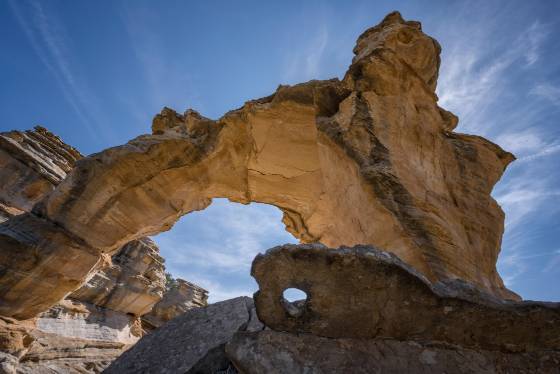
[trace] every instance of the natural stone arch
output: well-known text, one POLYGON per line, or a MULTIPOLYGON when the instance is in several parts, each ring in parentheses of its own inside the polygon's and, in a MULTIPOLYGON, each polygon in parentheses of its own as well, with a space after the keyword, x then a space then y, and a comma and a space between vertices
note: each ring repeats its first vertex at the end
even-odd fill
POLYGON ((12 262, 15 271, 8 270, 0 279, 2 301, 0 313, 26 317, 43 309, 80 285, 100 254, 111 252, 130 240, 169 229, 179 217, 191 211, 203 209, 217 196, 241 203, 258 202, 275 205, 283 211, 287 229, 304 242, 319 241, 329 246, 371 244, 392 252, 434 281, 449 278, 462 278, 493 294, 503 297, 516 297, 504 287, 495 267, 503 229, 503 212, 489 194, 513 156, 484 138, 453 133, 458 118, 438 106, 434 91, 438 73, 440 48, 436 41, 421 32, 420 23, 403 20, 398 13, 392 13, 377 26, 368 30, 358 39, 353 62, 343 80, 313 81, 291 87, 282 85, 272 96, 249 102, 214 122, 190 110, 182 116, 166 108, 154 119, 152 135, 141 136, 122 146, 111 148, 78 161, 74 170, 49 196, 35 206, 33 213, 0 227, 5 252, 36 253, 35 260, 23 268, 12 262), (21 239, 31 223, 39 228, 33 240, 21 239), (68 250, 82 266, 74 267, 63 252, 68 250), (53 280, 47 285, 41 284, 38 274, 53 280), (37 290, 23 295, 23 289, 37 290), (49 238, 49 244, 41 240, 41 236, 49 238))

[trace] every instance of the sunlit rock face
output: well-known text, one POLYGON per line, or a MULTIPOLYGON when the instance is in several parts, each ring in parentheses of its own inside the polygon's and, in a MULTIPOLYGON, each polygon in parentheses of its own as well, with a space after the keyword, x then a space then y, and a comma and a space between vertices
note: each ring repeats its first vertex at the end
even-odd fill
POLYGON ((0 133, 0 203, 23 210, 29 211, 36 202, 43 198, 45 194, 51 191, 63 180, 73 167, 75 162, 83 156, 74 148, 66 144, 58 137, 42 127, 38 126, 34 129, 23 132, 15 131, 0 133))
POLYGON ((143 238, 128 243, 120 249, 118 253, 105 265, 100 268, 83 286, 69 295, 70 298, 90 303, 113 310, 136 316, 141 316, 149 312, 155 304, 162 299, 165 289, 165 276, 163 259, 159 254, 159 248, 150 238, 143 238))
MULTIPOLYGON (((41 270, 36 268, 35 277, 42 280, 39 286, 26 289, 26 283, 20 283, 18 288, 10 290, 14 297, 26 293, 29 297, 40 298, 47 294, 61 296, 55 305, 31 319, 23 321, 0 316, 0 372, 35 373, 39 372, 98 373, 142 336, 146 332, 139 317, 148 312, 166 295, 164 265, 157 246, 149 238, 142 238, 126 244, 112 256, 90 256, 91 262, 82 256, 75 256, 67 249, 51 259, 52 263, 41 270), (86 274, 85 283, 71 294, 49 293, 52 289, 50 278, 63 267, 81 277, 86 274), (91 263, 97 264, 92 270, 91 263)), ((23 213, 30 211, 34 203, 53 190, 73 167, 80 154, 44 128, 39 127, 32 131, 0 133, 0 177, 0 222, 11 222, 32 217, 23 213)), ((3 243, 1 253, 5 256, 1 264, 2 268, 34 266, 35 256, 19 257, 17 251, 9 252, 9 244, 3 243)), ((50 238, 34 225, 26 225, 26 234, 19 232, 23 241, 49 242, 50 238)), ((186 299, 181 299, 181 295, 175 295, 174 300, 184 308, 169 308, 165 317, 169 319, 184 311, 186 299)), ((60 241, 53 240, 51 247, 54 252, 60 241)), ((34 220, 39 226, 47 224, 45 220, 34 220)), ((58 231, 59 238, 64 236, 63 232, 58 231)), ((187 304, 191 308, 199 305, 187 304)), ((205 305, 205 299, 199 302, 205 305)))
POLYGON ((167 290, 160 301, 152 307, 150 312, 142 316, 142 321, 151 327, 158 328, 166 322, 187 311, 194 308, 206 306, 208 298, 208 291, 194 284, 182 279, 177 279, 167 290))
POLYGON ((273 95, 250 102, 214 121, 190 110, 181 115, 166 108, 153 120, 153 133, 79 160, 67 178, 29 213, 0 225, 1 252, 17 253, 20 260, 12 260, 0 277, 1 313, 27 318, 47 309, 63 295, 76 289, 88 276, 86 268, 93 268, 104 253, 110 254, 129 241, 169 229, 181 215, 207 207, 213 197, 225 197, 240 203, 259 202, 275 205, 283 211, 286 228, 303 242, 319 241, 333 248, 341 245, 370 244, 393 253, 417 269, 430 281, 461 278, 500 298, 519 298, 505 288, 495 268, 503 230, 504 213, 489 194, 513 156, 482 137, 453 133, 457 118, 437 105, 436 87, 440 48, 436 41, 422 32, 419 22, 404 21, 398 13, 393 13, 359 37, 353 61, 343 80, 312 81, 294 86, 280 86, 273 95), (61 253, 70 253, 73 262, 85 264, 78 270, 67 265, 61 253), (36 278, 36 273, 51 279, 48 285, 36 278), (26 230, 30 225, 36 228, 30 239, 26 230), (49 245, 39 239, 43 237, 50 238, 49 245))

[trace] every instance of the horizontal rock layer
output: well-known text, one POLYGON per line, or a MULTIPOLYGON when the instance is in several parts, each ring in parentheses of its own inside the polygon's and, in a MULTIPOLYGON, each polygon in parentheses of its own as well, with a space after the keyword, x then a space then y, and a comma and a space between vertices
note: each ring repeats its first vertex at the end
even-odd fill
POLYGON ((467 349, 456 346, 449 346, 431 342, 417 342, 392 340, 332 339, 306 334, 293 334, 271 331, 264 331, 256 333, 238 332, 226 346, 226 352, 241 374, 275 373, 280 374, 313 374, 348 373, 359 374, 382 373, 450 373, 467 374, 522 373, 546 373, 551 374, 560 372, 560 352, 536 352, 516 354, 497 351, 467 349))
POLYGON ((38 126, 34 130, 5 132, 0 134, 0 201, 8 205, 22 210, 29 211, 35 203, 41 199, 65 178, 74 166, 76 161, 83 156, 76 149, 66 144, 58 137, 42 127, 38 126))
POLYGON ((159 254, 159 248, 150 238, 143 238, 128 243, 119 250, 106 265, 102 266, 85 284, 69 295, 70 298, 90 303, 113 310, 136 316, 141 316, 151 311, 154 306, 162 299, 165 289, 165 269, 162 258, 159 254))
POLYGON ((142 316, 142 321, 153 327, 158 327, 177 316, 182 314, 189 310, 194 308, 206 306, 208 297, 208 291, 194 284, 181 279, 176 279, 164 294, 162 299, 156 304, 152 308, 150 312, 142 316))

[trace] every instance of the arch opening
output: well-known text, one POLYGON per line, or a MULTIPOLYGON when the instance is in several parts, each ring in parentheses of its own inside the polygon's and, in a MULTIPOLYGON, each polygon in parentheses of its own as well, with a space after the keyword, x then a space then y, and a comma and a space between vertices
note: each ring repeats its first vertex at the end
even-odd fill
POLYGON ((286 230, 282 220, 282 212, 274 206, 260 203, 242 204, 234 203, 222 198, 215 198, 208 207, 203 210, 189 213, 181 218, 172 229, 151 237, 160 247, 160 253, 165 260, 166 271, 176 278, 181 278, 194 283, 209 291, 209 303, 217 302, 239 296, 251 296, 259 288, 250 274, 251 262, 258 253, 264 253, 268 248, 283 244, 300 242, 286 230))

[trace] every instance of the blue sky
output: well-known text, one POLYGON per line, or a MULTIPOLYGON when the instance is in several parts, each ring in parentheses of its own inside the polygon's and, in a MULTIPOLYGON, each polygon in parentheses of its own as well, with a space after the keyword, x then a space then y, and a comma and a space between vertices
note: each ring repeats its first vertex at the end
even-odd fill
MULTIPOLYGON (((207 2, 167 1, 55 1, 6 0, 0 2, 0 108, 3 116, 0 130, 25 129, 41 123, 87 155, 150 131, 151 118, 165 105, 182 111, 190 107, 213 119, 251 99, 271 94, 278 85, 342 76, 349 65, 355 40, 363 30, 379 22, 388 11, 399 9, 405 18, 422 21, 424 31, 438 39, 443 47, 442 64, 437 92, 442 106, 461 117, 457 131, 485 136, 518 156, 492 193, 506 211, 506 229, 498 269, 509 287, 529 299, 560 301, 560 42, 560 1, 432 1, 428 2, 336 1, 221 1, 207 2)), ((277 244, 296 241, 282 229, 280 210, 257 203, 245 206, 217 199, 208 209, 185 216, 172 230, 156 237, 171 273, 208 287, 213 301, 253 292, 256 286, 249 274, 250 263, 255 254, 277 244)))

